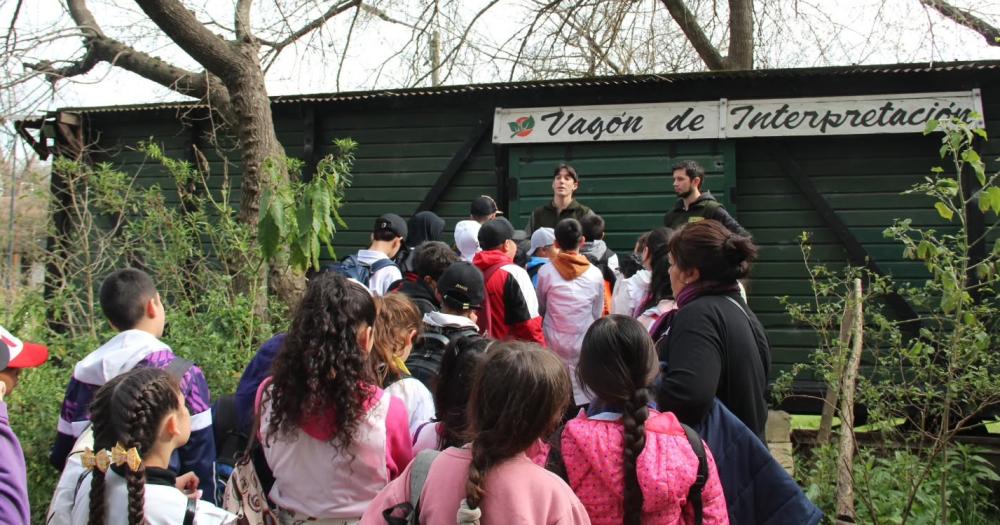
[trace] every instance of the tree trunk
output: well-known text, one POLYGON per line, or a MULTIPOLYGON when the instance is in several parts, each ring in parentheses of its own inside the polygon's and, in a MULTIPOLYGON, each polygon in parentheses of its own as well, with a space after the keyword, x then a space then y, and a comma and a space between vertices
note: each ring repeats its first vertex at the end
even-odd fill
MULTIPOLYGON (((240 143, 243 174, 240 195, 240 207, 237 218, 248 230, 256 238, 261 202, 261 190, 269 174, 265 172, 265 164, 273 163, 275 175, 285 182, 289 177, 285 160, 285 152, 277 137, 263 72, 257 60, 257 44, 252 43, 240 43, 237 49, 242 58, 237 77, 223 79, 229 91, 235 118, 233 128, 240 143)), ((295 274, 290 268, 284 266, 280 268, 272 268, 270 285, 275 294, 290 307, 296 304, 304 287, 303 277, 295 274)), ((256 279, 248 274, 241 277, 234 283, 238 292, 247 294, 256 279)), ((261 268, 260 281, 266 280, 268 274, 266 268, 261 268)))
POLYGON ((726 69, 733 70, 748 70, 753 69, 754 46, 753 31, 753 0, 729 0, 730 20, 729 27, 730 35, 728 55, 726 59, 726 69))
POLYGON ((836 504, 837 523, 852 524, 856 522, 853 485, 853 460, 856 447, 854 432, 854 399, 857 377, 863 349, 863 330, 864 324, 862 299, 863 295, 861 279, 855 279, 853 292, 849 304, 854 311, 852 333, 852 343, 849 356, 845 363, 845 371, 841 388, 841 398, 840 413, 842 421, 839 438, 836 504))

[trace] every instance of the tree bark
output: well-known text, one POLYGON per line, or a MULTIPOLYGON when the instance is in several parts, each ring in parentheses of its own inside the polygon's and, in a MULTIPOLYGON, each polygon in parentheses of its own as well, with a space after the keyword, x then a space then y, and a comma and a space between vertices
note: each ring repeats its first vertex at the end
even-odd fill
POLYGON ((754 48, 753 27, 753 15, 752 0, 729 0, 729 48, 726 60, 726 69, 733 70, 748 70, 753 69, 754 48))
POLYGON ((711 71, 727 69, 726 61, 706 35, 694 15, 686 6, 683 0, 661 0, 661 1, 706 65, 711 71))
POLYGON ((864 324, 862 298, 862 284, 860 279, 854 279, 854 291, 851 296, 850 307, 854 310, 853 319, 851 351, 845 363, 845 372, 841 389, 840 417, 842 422, 839 438, 836 509, 838 523, 855 523, 855 512, 853 482, 853 461, 855 450, 854 421, 854 398, 857 377, 863 349, 863 328, 864 324))
POLYGON ((817 437, 817 444, 829 444, 832 431, 832 421, 838 406, 841 386, 843 382, 844 369, 846 364, 851 335, 854 327, 854 307, 851 302, 853 292, 849 292, 839 330, 836 363, 832 381, 827 386, 817 437))
POLYGON ((956 23, 979 33, 986 41, 990 46, 1000 46, 1000 29, 988 23, 984 20, 974 15, 970 12, 954 6, 943 0, 920 0, 923 5, 934 9, 942 15, 956 23))

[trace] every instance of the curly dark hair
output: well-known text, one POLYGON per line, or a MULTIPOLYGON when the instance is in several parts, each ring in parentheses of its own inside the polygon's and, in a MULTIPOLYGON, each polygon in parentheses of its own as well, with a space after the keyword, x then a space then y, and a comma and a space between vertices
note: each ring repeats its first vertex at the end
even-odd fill
POLYGON ((337 431, 330 443, 340 451, 352 445, 359 424, 365 412, 365 403, 374 390, 374 381, 364 352, 359 348, 357 340, 358 329, 373 326, 376 316, 376 308, 370 293, 361 285, 335 272, 325 272, 311 279, 294 316, 283 347, 274 360, 272 382, 267 399, 270 403, 271 413, 268 430, 268 441, 280 434, 292 435, 310 415, 332 410, 337 431))
MULTIPOLYGON (((120 442, 126 449, 136 447, 141 455, 147 453, 156 441, 160 424, 170 412, 180 409, 181 395, 178 382, 163 370, 154 368, 138 368, 116 377, 97 390, 90 407, 93 426, 95 450, 109 450, 120 442)), ((137 472, 127 468, 122 472, 127 484, 128 504, 128 524, 134 525, 144 524, 144 504, 145 468, 141 467, 137 472)), ((105 476, 100 470, 94 469, 91 483, 89 513, 89 525, 103 525, 106 520, 105 476)))

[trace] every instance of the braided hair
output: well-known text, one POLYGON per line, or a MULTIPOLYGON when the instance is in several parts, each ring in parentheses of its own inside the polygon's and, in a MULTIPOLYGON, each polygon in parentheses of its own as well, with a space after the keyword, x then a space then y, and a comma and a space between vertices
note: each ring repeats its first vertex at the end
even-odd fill
POLYGON ((649 415, 648 405, 651 399, 649 385, 657 373, 657 358, 653 343, 644 327, 633 318, 620 315, 610 315, 595 322, 587 331, 583 340, 577 374, 579 381, 606 406, 621 409, 624 432, 623 448, 624 484, 623 507, 626 525, 639 525, 643 506, 643 497, 637 475, 637 460, 645 446, 645 422, 649 415))
MULTIPOLYGON (((116 377, 97 390, 90 408, 93 427, 95 450, 109 450, 120 442, 126 449, 136 447, 141 456, 149 451, 157 439, 160 426, 165 417, 182 407, 182 398, 178 382, 164 370, 153 368, 139 368, 116 377)), ((136 471, 124 467, 128 498, 128 525, 145 524, 144 509, 145 466, 136 471)), ((104 525, 106 518, 105 474, 95 468, 91 483, 89 525, 104 525)))
POLYGON ((462 447, 467 441, 467 408, 476 370, 481 363, 485 361, 487 350, 494 341, 485 338, 466 336, 452 341, 445 350, 439 372, 433 383, 434 403, 436 410, 436 419, 440 424, 441 429, 438 449, 443 450, 450 447, 462 447))
POLYGON ((466 487, 466 503, 469 509, 478 509, 485 494, 485 480, 490 469, 530 447, 536 440, 551 433, 557 426, 570 401, 571 383, 565 366, 555 354, 532 343, 511 341, 494 344, 477 370, 468 409, 469 429, 472 456, 466 487))
POLYGON ((273 362, 272 387, 269 392, 271 415, 268 428, 268 441, 281 434, 292 435, 311 416, 332 410, 336 432, 330 440, 331 445, 342 451, 351 446, 365 411, 365 402, 374 392, 374 378, 365 353, 358 345, 358 331, 373 326, 376 316, 375 304, 367 288, 334 272, 324 272, 311 279, 294 315, 284 345, 273 362))

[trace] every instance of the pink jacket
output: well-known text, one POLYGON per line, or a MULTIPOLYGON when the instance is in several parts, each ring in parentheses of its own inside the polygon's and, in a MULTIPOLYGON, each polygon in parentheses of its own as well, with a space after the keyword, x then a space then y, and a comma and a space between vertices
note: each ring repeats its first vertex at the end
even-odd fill
MULTIPOLYGON (((561 437, 561 451, 569 483, 586 508, 594 525, 621 524, 623 520, 623 498, 624 484, 623 451, 624 428, 619 417, 612 419, 608 412, 591 418, 581 415, 566 424, 561 437)), ((652 411, 645 425, 646 437, 645 446, 637 461, 637 474, 644 498, 642 524, 647 525, 694 524, 693 508, 687 500, 688 492, 696 477, 698 462, 682 427, 673 413, 652 411)), ((705 446, 709 467, 709 479, 702 491, 704 525, 728 524, 727 507, 713 456, 705 446)))
MULTIPOLYGON (((586 510, 567 485, 559 477, 535 464, 523 453, 499 464, 489 471, 485 480, 485 496, 482 502, 482 525, 587 525, 591 523, 586 510)), ((466 484, 471 456, 468 448, 449 448, 437 456, 431 465, 420 500, 420 524, 454 524, 460 503, 466 496, 466 484)), ((409 500, 410 469, 408 467, 400 477, 388 484, 369 505, 359 525, 381 525, 386 523, 381 511, 409 500)))

